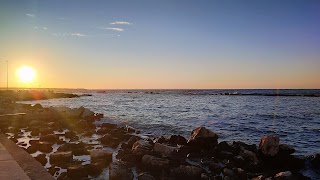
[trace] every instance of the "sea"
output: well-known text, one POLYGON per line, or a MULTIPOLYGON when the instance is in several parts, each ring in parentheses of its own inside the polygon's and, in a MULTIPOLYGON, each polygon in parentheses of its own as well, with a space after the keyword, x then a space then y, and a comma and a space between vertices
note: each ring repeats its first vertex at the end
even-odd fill
POLYGON ((115 123, 121 126, 127 125, 139 130, 142 136, 153 137, 164 135, 178 134, 188 138, 192 130, 199 126, 203 126, 211 130, 219 135, 219 141, 242 141, 251 144, 259 144, 261 138, 265 135, 276 135, 280 137, 280 144, 288 144, 292 146, 296 149, 296 155, 301 155, 305 156, 320 153, 320 89, 229 89, 209 90, 204 90, 53 90, 58 92, 73 93, 81 95, 86 94, 92 96, 82 96, 78 98, 41 100, 22 102, 25 103, 34 104, 39 103, 45 107, 49 107, 66 106, 72 108, 77 108, 81 106, 88 108, 97 113, 103 113, 105 117, 100 121, 115 123))

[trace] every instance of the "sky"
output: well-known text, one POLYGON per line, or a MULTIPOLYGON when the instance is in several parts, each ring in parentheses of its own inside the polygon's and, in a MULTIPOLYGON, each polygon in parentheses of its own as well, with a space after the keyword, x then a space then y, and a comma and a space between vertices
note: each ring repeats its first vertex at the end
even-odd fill
POLYGON ((8 63, 9 87, 62 88, 113 89, 197 89, 252 88, 320 88, 320 0, 268 0, 263 1, 247 0, 242 1, 224 0, 133 0, 121 1, 93 0, 87 1, 81 0, 57 1, 41 0, 37 1, 23 0, 1 0, 0 6, 0 87, 6 87, 6 60, 8 63), (36 73, 35 80, 27 83, 21 82, 16 73, 21 66, 31 66, 36 73))

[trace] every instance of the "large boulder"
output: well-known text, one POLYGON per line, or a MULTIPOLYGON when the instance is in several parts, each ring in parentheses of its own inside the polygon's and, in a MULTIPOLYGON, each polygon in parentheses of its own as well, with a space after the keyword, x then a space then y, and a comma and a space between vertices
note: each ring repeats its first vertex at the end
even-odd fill
POLYGON ((68 152, 56 152, 50 155, 50 163, 55 164, 62 163, 71 162, 73 160, 73 156, 71 151, 66 151, 68 152))
POLYGON ((292 178, 293 174, 289 171, 284 171, 286 172, 281 172, 277 173, 274 177, 275 180, 288 180, 292 178))
POLYGON ((278 154, 279 150, 279 141, 280 141, 278 136, 269 135, 269 136, 266 135, 262 137, 259 145, 259 149, 262 153, 263 155, 268 156, 274 156, 278 154))
POLYGON ((211 148, 217 146, 218 142, 217 143, 218 136, 216 133, 212 132, 212 131, 200 126, 201 127, 198 127, 192 131, 191 135, 188 140, 188 145, 197 148, 211 148))
POLYGON ((152 151, 153 145, 152 146, 151 142, 143 140, 138 140, 140 141, 137 141, 133 144, 132 149, 132 153, 136 156, 140 158, 145 155, 147 154, 151 154, 151 149, 152 151))
POLYGON ((311 164, 316 167, 320 167, 320 154, 316 154, 316 156, 315 154, 311 160, 311 164))
POLYGON ((165 144, 155 143, 154 148, 154 152, 158 153, 159 154, 163 157, 171 157, 175 151, 177 151, 178 148, 166 145, 165 144))
POLYGON ((94 116, 96 114, 94 112, 89 109, 85 108, 84 109, 81 116, 83 118, 89 118, 94 116))
POLYGON ((111 161, 112 163, 112 152, 106 151, 108 150, 98 149, 94 149, 96 150, 91 150, 90 152, 91 162, 101 162, 106 165, 110 163, 111 161))
POLYGON ((194 180, 196 180, 201 179, 201 175, 203 171, 200 167, 194 166, 190 166, 180 165, 180 166, 171 170, 172 175, 177 179, 194 180))
POLYGON ((148 155, 144 155, 142 158, 142 164, 144 168, 150 170, 154 171, 158 171, 158 172, 169 167, 169 160, 161 158, 158 158, 154 156, 148 155))
POLYGON ((132 180, 134 177, 132 170, 126 166, 124 162, 117 161, 115 162, 110 163, 109 168, 109 180, 132 180))

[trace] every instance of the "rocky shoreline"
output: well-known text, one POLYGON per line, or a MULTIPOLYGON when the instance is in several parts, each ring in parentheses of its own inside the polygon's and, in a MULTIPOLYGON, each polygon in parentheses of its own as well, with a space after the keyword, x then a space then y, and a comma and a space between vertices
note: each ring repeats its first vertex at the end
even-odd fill
POLYGON ((103 116, 83 107, 72 109, 65 107, 56 107, 44 108, 39 104, 33 105, 8 102, 0 105, 0 126, 1 132, 33 156, 57 179, 80 179, 109 178, 110 180, 123 179, 151 180, 156 179, 199 179, 204 180, 215 179, 251 179, 255 180, 272 179, 278 180, 283 179, 311 179, 301 174, 301 170, 305 168, 307 161, 314 168, 320 168, 320 158, 319 154, 309 158, 303 158, 292 155, 295 151, 293 147, 280 143, 280 139, 276 136, 272 135, 262 137, 259 147, 241 142, 218 142, 218 134, 203 127, 195 128, 188 139, 179 135, 162 136, 154 139, 149 139, 139 135, 139 131, 127 126, 119 127, 115 124, 102 121, 103 116), (11 114, 17 112, 21 114, 11 114))

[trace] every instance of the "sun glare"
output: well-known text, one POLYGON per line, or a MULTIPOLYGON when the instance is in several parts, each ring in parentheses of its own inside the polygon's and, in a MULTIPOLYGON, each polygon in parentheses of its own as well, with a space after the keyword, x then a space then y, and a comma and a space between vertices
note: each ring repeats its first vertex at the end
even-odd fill
POLYGON ((31 67, 27 66, 24 66, 18 69, 18 76, 21 81, 25 83, 29 83, 33 81, 35 77, 35 72, 31 67))

